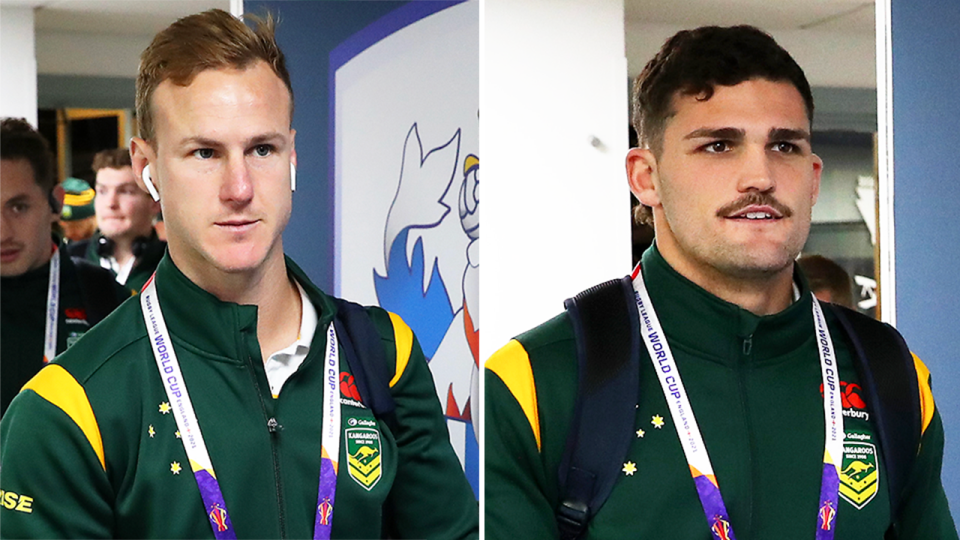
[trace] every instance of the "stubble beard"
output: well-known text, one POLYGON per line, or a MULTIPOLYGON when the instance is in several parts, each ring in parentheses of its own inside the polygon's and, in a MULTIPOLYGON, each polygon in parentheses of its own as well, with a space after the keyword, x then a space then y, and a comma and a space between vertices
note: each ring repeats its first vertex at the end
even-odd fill
POLYGON ((720 279, 747 282, 767 282, 789 269, 801 251, 809 232, 809 222, 799 230, 792 231, 784 241, 778 245, 759 245, 755 242, 735 242, 716 229, 716 236, 704 238, 695 223, 673 223, 668 219, 673 241, 686 258, 708 274, 720 279))

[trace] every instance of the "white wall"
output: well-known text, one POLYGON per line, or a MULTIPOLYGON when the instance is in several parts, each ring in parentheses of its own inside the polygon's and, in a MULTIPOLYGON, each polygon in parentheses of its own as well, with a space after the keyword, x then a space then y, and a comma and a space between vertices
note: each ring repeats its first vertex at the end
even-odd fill
POLYGON ((0 64, 0 117, 23 117, 35 127, 37 124, 37 65, 35 53, 34 28, 34 15, 32 7, 0 7, 0 50, 2 57, 0 64))
MULTIPOLYGON (((834 31, 826 31, 772 28, 764 28, 791 54, 804 71, 811 86, 853 88, 876 88, 876 66, 874 61, 875 37, 873 33, 846 33, 834 31), (872 60, 865 62, 864 57, 872 60)), ((667 39, 678 31, 695 25, 644 24, 635 21, 627 24, 626 45, 630 58, 643 60, 630 66, 631 77, 635 77, 642 69, 646 61, 652 58, 667 39)))
POLYGON ((484 359, 514 336, 561 312, 563 300, 594 284, 629 273, 631 261, 629 194, 623 165, 628 142, 627 66, 624 51, 624 13, 622 0, 486 0, 481 38, 481 88, 480 125, 482 141, 483 191, 481 300, 484 317, 480 356, 484 359))
POLYGON ((151 43, 152 35, 94 34, 90 33, 41 30, 37 32, 36 57, 40 72, 44 74, 79 75, 136 78, 140 53, 151 43))

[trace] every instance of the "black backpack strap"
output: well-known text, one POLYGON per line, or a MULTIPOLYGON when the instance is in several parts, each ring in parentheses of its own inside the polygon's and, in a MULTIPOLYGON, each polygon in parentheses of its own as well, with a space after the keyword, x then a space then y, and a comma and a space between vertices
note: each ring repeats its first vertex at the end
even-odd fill
POLYGON ((87 317, 87 322, 92 326, 98 323, 113 311, 125 299, 117 298, 117 284, 111 272, 80 258, 70 258, 76 268, 80 283, 81 297, 87 317))
POLYGON ((394 401, 390 391, 389 382, 392 378, 380 335, 366 310, 358 304, 336 298, 337 314, 334 320, 335 329, 340 337, 339 343, 348 359, 355 383, 365 405, 369 407, 377 419, 381 420, 395 432, 398 426, 394 401))
POLYGON ((903 338, 893 327, 851 310, 832 304, 820 302, 836 315, 855 353, 855 364, 883 451, 892 516, 897 517, 904 489, 919 449, 921 433, 921 418, 919 389, 917 383, 917 373, 913 358, 903 338))
POLYGON ((584 532, 589 521, 601 507, 611 492, 631 443, 638 401, 640 352, 639 333, 639 317, 634 300, 635 294, 629 276, 593 287, 564 302, 575 332, 578 363, 578 395, 571 427, 559 471, 561 500, 556 513, 561 540, 573 540, 584 532))

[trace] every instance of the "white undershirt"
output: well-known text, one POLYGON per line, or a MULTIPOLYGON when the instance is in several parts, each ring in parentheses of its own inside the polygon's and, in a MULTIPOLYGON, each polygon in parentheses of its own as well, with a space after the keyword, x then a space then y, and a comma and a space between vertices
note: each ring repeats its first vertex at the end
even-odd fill
POLYGON ((121 266, 114 257, 100 257, 100 266, 114 272, 116 276, 116 280, 119 284, 124 285, 128 278, 137 257, 130 257, 127 262, 127 263, 121 266))
POLYGON ((297 283, 302 305, 302 315, 297 339, 290 345, 270 355, 265 364, 265 371, 273 397, 277 398, 285 382, 299 367, 305 359, 309 352, 311 343, 318 324, 318 316, 316 310, 307 296, 303 288, 297 283))

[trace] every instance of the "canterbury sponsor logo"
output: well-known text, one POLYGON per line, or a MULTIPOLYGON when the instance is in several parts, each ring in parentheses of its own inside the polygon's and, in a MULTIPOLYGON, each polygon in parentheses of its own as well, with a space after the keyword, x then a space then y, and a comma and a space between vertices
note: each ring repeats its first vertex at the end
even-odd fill
POLYGON ((33 513, 33 497, 28 496, 8 491, 0 490, 0 503, 5 509, 28 513, 33 513))
MULTIPOLYGON (((843 413, 844 417, 861 419, 869 421, 870 415, 865 402, 862 397, 862 389, 860 385, 855 383, 850 383, 841 381, 840 384, 843 413)), ((821 397, 823 394, 823 386, 821 382, 820 389, 821 397)))
POLYGON ((65 318, 69 320, 74 320, 80 322, 86 322, 87 317, 86 312, 84 308, 65 308, 64 310, 65 318))
POLYGON ((342 397, 349 398, 362 403, 362 400, 354 381, 354 377, 350 374, 346 372, 340 372, 340 389, 342 397))

